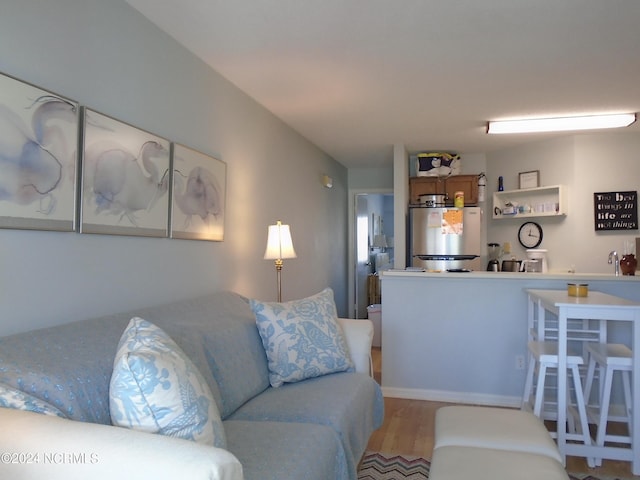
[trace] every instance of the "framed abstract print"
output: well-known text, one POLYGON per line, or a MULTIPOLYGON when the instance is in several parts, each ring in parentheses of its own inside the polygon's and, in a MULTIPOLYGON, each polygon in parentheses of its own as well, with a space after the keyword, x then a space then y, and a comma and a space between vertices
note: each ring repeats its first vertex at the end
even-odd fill
POLYGON ((171 238, 217 241, 223 241, 224 234, 226 184, 226 164, 218 159, 178 144, 173 145, 172 181, 171 238))
POLYGON ((170 141, 92 110, 84 108, 84 120, 82 166, 82 194, 80 232, 87 233, 164 237, 168 236, 170 141))
POLYGON ((75 231, 78 152, 79 120, 78 103, 7 75, 0 74, 0 228, 7 228, 70 231, 75 231))

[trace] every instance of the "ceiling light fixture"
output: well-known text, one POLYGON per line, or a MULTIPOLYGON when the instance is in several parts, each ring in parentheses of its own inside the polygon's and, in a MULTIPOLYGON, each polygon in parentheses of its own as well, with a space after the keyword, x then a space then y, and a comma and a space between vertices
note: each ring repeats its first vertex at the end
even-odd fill
POLYGON ((536 119, 528 119, 504 121, 488 121, 487 134, 526 133, 580 130, 625 127, 630 125, 636 121, 636 113, 623 114, 596 115, 573 117, 567 117, 536 119))

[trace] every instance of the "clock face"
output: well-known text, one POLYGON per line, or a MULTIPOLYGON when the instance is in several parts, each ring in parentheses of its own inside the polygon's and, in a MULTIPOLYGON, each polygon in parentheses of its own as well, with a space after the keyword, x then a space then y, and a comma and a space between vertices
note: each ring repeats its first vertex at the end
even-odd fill
POLYGON ((518 240, 522 246, 528 249, 536 248, 541 244, 543 236, 543 232, 541 226, 534 222, 524 222, 521 226, 518 232, 518 240))

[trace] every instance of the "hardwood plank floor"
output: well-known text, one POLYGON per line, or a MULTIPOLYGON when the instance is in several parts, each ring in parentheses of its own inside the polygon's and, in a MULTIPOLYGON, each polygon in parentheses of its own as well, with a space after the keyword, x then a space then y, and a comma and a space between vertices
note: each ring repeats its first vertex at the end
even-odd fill
MULTIPOLYGON (((438 408, 451 404, 439 402, 392 398, 385 398, 385 418, 383 426, 372 434, 368 444, 368 450, 382 452, 388 454, 400 454, 418 456, 431 459, 433 449, 435 412, 438 408)), ((602 466, 590 469, 587 465, 585 459, 578 457, 567 457, 567 470, 576 473, 589 473, 596 475, 634 479, 640 479, 640 476, 632 476, 630 468, 630 462, 604 460, 602 466)), ((380 381, 382 356, 379 348, 373 348, 373 358, 374 376, 379 383, 380 381)))

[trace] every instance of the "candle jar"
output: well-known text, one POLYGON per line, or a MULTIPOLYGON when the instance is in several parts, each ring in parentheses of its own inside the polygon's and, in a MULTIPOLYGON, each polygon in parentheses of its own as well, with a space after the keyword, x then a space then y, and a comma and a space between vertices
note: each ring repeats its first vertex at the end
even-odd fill
POLYGON ((580 297, 584 297, 588 296, 588 284, 581 284, 567 283, 567 292, 569 296, 580 297))
POLYGON ((625 254, 620 261, 620 268, 623 275, 634 276, 637 266, 637 260, 633 254, 625 254))

